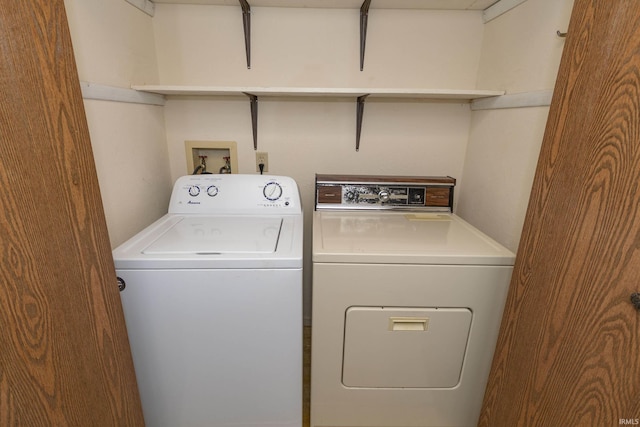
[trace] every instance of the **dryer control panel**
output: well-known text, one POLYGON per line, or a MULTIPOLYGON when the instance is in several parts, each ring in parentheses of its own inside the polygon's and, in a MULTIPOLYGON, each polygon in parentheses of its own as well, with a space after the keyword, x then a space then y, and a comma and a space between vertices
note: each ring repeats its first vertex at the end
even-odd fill
POLYGON ((374 209, 413 210, 439 212, 452 212, 453 202, 453 191, 456 180, 450 177, 381 176, 377 175, 316 175, 316 209, 374 209))

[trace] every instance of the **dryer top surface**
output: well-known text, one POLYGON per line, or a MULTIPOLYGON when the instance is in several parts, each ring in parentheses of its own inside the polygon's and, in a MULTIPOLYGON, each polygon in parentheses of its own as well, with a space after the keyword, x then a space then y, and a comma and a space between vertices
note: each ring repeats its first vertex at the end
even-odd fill
POLYGON ((515 257, 513 253, 457 216, 445 213, 359 212, 318 211, 314 213, 313 252, 313 262, 428 264, 483 265, 513 265, 515 257))

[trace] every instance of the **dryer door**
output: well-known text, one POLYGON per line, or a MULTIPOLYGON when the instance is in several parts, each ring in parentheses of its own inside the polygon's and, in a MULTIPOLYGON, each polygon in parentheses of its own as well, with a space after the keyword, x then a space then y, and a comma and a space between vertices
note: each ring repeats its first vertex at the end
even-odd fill
POLYGON ((471 311, 466 308, 408 308, 386 307, 350 307, 346 313, 343 370, 343 384, 348 387, 385 388, 454 388, 460 381, 472 317, 471 311))

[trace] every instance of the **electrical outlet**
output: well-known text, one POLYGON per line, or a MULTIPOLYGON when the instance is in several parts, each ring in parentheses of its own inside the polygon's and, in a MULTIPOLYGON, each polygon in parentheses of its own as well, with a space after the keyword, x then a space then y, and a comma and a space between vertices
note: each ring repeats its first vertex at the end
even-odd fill
POLYGON ((269 171, 268 166, 268 153, 266 152, 256 152, 256 171, 260 173, 260 166, 258 165, 262 164, 264 165, 263 172, 267 172, 269 171))

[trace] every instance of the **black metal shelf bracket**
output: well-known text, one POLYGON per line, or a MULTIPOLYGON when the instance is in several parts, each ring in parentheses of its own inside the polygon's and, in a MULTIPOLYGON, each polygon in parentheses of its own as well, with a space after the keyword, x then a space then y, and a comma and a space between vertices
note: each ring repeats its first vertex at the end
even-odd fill
POLYGON ((366 43, 367 28, 368 18, 368 13, 371 1, 372 0, 364 0, 361 6, 360 11, 360 71, 363 71, 364 63, 364 59, 366 43))
POLYGON ((251 114, 252 126, 252 132, 253 138, 254 150, 257 150, 257 140, 258 134, 257 130, 258 122, 258 96, 244 92, 243 93, 250 98, 250 103, 251 114))
POLYGON ((247 67, 249 70, 251 67, 251 36, 251 13, 250 6, 247 0, 239 0, 242 9, 243 21, 245 44, 246 55, 247 67))
POLYGON ((359 151, 362 125, 365 99, 370 95, 368 94, 357 97, 357 103, 356 126, 356 151, 359 151))

